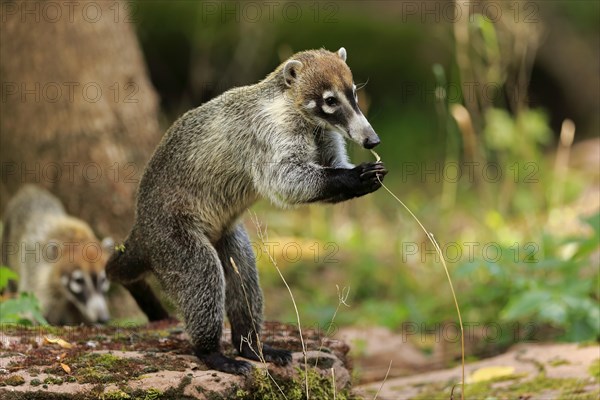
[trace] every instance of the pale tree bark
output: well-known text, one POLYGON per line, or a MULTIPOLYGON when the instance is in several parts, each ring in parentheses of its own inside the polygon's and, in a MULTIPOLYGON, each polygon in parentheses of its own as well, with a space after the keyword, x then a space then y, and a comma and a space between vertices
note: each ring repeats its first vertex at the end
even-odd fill
POLYGON ((129 4, 118 0, 88 2, 3 1, 1 5, 0 52, 0 76, 2 87, 0 118, 0 159, 1 163, 0 206, 3 211, 7 201, 25 183, 36 183, 48 189, 61 199, 70 213, 89 222, 100 236, 112 234, 117 241, 123 239, 132 224, 134 212, 134 197, 144 166, 161 136, 158 120, 158 98, 150 82, 134 29, 133 18, 128 9, 129 4))

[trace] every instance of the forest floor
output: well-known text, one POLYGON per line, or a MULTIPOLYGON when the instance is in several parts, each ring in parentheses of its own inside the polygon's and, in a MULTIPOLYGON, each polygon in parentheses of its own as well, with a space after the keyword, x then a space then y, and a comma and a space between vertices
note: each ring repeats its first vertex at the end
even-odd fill
MULTIPOLYGON (((294 327, 271 323, 265 326, 265 342, 295 352, 292 366, 281 367, 256 363, 256 372, 249 377, 234 376, 210 370, 196 361, 181 325, 175 321, 163 321, 143 327, 76 327, 68 328, 3 326, 0 337, 0 397, 6 399, 304 399, 306 381, 313 399, 342 399, 359 398, 384 400, 417 399, 460 399, 461 365, 435 371, 414 367, 410 376, 392 377, 358 385, 350 392, 351 379, 358 383, 356 376, 368 356, 384 350, 387 357, 399 364, 405 361, 404 376, 411 373, 410 360, 415 366, 424 359, 408 346, 396 343, 390 333, 376 330, 367 335, 375 345, 365 344, 363 355, 351 362, 348 356, 349 348, 345 341, 319 337, 316 332, 303 332, 307 354, 308 374, 303 374, 305 360, 297 331, 294 327), (351 378, 352 362, 358 367, 351 378)), ((600 348, 597 343, 584 344, 526 344, 515 346, 507 352, 488 359, 466 363, 466 399, 596 399, 600 397, 600 348)), ((229 331, 223 334, 223 347, 230 355, 234 352, 229 343, 229 331)), ((390 363, 382 361, 384 375, 390 363)), ((383 353, 374 355, 380 360, 385 358, 383 353)))
MULTIPOLYGON (((466 382, 465 399, 474 400, 499 400, 503 399, 536 400, 558 399, 573 400, 597 400, 600 396, 600 347, 596 344, 524 344, 516 346, 506 353, 480 361, 467 363, 465 367, 466 382)), ((441 400, 460 399, 461 365, 452 368, 385 380, 355 387, 355 392, 365 399, 372 399, 379 390, 378 400, 412 399, 417 400, 441 400)))
MULTIPOLYGON (((285 368, 257 362, 255 372, 248 377, 232 375, 208 369, 195 357, 181 325, 175 320, 153 323, 143 327, 32 327, 3 326, 0 337, 0 398, 5 399, 144 399, 256 399, 279 398, 277 393, 303 393, 306 381, 317 398, 330 398, 335 392, 341 400, 349 393, 350 375, 346 367, 348 346, 341 342, 316 336, 311 331, 303 332, 309 374, 303 374, 305 359, 297 330, 290 326, 266 323, 263 340, 268 344, 293 351, 293 363, 285 368)), ((229 343, 230 332, 225 331, 222 338, 225 354, 233 356, 234 350, 229 343)))

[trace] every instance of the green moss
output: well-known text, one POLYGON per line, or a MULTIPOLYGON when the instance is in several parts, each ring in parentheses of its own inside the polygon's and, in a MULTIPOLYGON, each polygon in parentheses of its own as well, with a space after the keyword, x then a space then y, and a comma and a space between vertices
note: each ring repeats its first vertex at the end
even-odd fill
POLYGON ((131 396, 124 392, 120 390, 114 390, 116 391, 111 391, 101 394, 100 399, 103 400, 116 400, 127 399, 131 399, 131 396))
POLYGON ((595 340, 589 340, 587 341, 583 341, 578 344, 578 348, 582 348, 594 346, 598 346, 599 342, 595 340))
POLYGON ((341 400, 347 400, 352 398, 349 392, 346 390, 339 391, 333 388, 331 377, 326 376, 311 368, 306 373, 298 367, 297 374, 293 377, 282 377, 272 374, 270 378, 265 371, 257 370, 255 371, 251 381, 250 387, 246 390, 237 389, 235 393, 237 399, 250 400, 279 400, 283 399, 292 400, 301 400, 306 399, 306 377, 308 380, 308 385, 310 398, 321 399, 330 399, 335 398, 341 400))
POLYGON ((558 357, 553 359, 548 362, 548 365, 555 367, 562 365, 567 365, 571 363, 567 360, 558 357))
POLYGON ((588 371, 592 377, 597 378, 595 379, 600 380, 600 359, 596 359, 596 360, 592 362, 588 370, 588 371))
POLYGON ((4 378, 0 379, 0 386, 6 386, 4 385, 13 386, 17 386, 21 385, 25 383, 25 379, 22 376, 18 375, 11 375, 4 378))
POLYGON ((125 381, 136 378, 144 374, 155 372, 162 370, 184 371, 187 364, 182 360, 174 358, 160 358, 156 356, 147 355, 142 358, 133 358, 119 357, 109 353, 97 354, 99 353, 92 353, 90 354, 84 354, 72 360, 71 365, 74 377, 80 383, 108 383, 125 381))
POLYGON ((44 379, 44 383, 48 385, 52 384, 55 385, 61 385, 65 382, 64 381, 62 378, 55 376, 49 376, 44 379))
POLYGON ((145 395, 143 399, 146 400, 156 400, 161 399, 162 395, 162 393, 160 390, 152 388, 151 388, 147 390, 145 395))
POLYGON ((40 385, 43 383, 38 379, 32 379, 30 383, 31 385, 35 387, 40 385))
MULTIPOLYGON (((564 399, 583 399, 587 400, 588 393, 584 393, 584 387, 589 383, 584 380, 572 378, 548 378, 544 373, 540 373, 535 378, 528 380, 522 380, 523 376, 517 376, 513 375, 483 382, 472 383, 465 386, 465 398, 521 398, 534 395, 542 395, 549 391, 559 391, 559 398, 564 399), (515 382, 509 385, 503 385, 500 387, 496 384, 500 381, 506 381, 509 380, 514 380, 515 382)), ((436 383, 427 386, 414 400, 449 399, 452 388, 450 384, 436 383)), ((460 385, 456 385, 454 392, 454 398, 460 397, 460 385)))

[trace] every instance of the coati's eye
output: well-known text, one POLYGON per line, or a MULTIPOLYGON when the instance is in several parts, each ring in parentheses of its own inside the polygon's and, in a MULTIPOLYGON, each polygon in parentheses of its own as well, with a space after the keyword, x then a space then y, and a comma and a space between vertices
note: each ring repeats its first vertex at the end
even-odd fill
POLYGON ((335 97, 331 96, 330 96, 326 98, 325 97, 325 102, 327 106, 333 107, 338 105, 338 101, 335 97))
POLYGON ((63 280, 63 284, 67 284, 66 285, 70 291, 77 294, 83 292, 85 285, 85 279, 82 271, 76 268, 71 274, 69 280, 68 278, 63 280))

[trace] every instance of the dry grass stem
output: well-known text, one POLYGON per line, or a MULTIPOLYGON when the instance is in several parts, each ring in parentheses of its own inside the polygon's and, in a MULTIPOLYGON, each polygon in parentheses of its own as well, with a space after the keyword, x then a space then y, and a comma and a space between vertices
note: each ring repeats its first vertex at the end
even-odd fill
POLYGON ((256 228, 258 237, 265 252, 266 252, 271 263, 275 268, 286 287, 290 296, 295 312, 297 320, 299 333, 302 349, 304 359, 305 377, 305 389, 307 400, 310 399, 308 381, 308 365, 306 348, 303 337, 299 312, 292 291, 278 266, 265 244, 265 235, 259 222, 256 213, 251 213, 251 218, 256 228))
MULTIPOLYGON (((439 255, 447 277, 457 312, 461 333, 461 363, 462 367, 461 376, 461 399, 464 400, 465 369, 465 354, 464 331, 461 313, 460 314, 460 309, 452 282, 443 253, 440 248, 432 233, 428 232, 424 226, 412 211, 380 180, 379 180, 382 186, 398 203, 402 205, 418 224, 431 242, 439 255)), ((372 149, 371 151, 376 157, 378 161, 381 159, 372 149)))
MULTIPOLYGON (((334 312, 330 321, 327 329, 324 336, 328 338, 332 330, 334 321, 342 304, 348 307, 347 300, 349 296, 350 288, 345 286, 341 291, 338 285, 336 285, 336 289, 338 294, 338 304, 334 312)), ((324 342, 324 338, 320 338, 319 354, 323 348, 324 342)), ((317 355, 314 367, 316 368, 318 364, 319 358, 317 355)))
POLYGON ((561 128, 559 146, 558 144, 554 166, 555 183, 553 186, 551 201, 552 199, 552 205, 556 207, 560 206, 563 201, 564 193, 564 188, 569 167, 569 163, 571 148, 574 140, 575 132, 575 125, 573 121, 567 118, 562 124, 561 128))
POLYGON ((336 394, 335 377, 335 370, 332 366, 331 370, 332 376, 332 384, 333 400, 337 399, 336 398, 336 394))
POLYGON ((384 379, 381 384, 373 399, 374 400, 376 400, 387 379, 392 365, 393 360, 390 360, 390 362, 385 376, 384 379))

